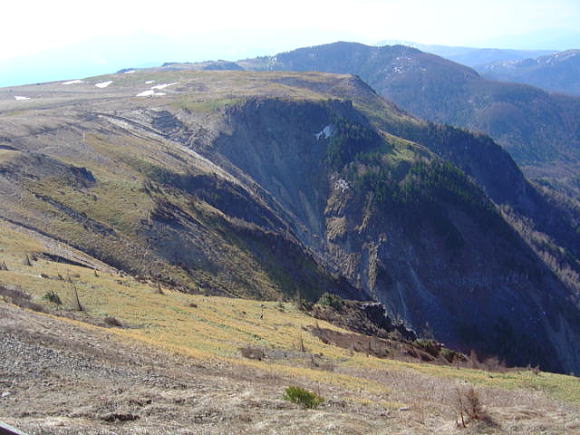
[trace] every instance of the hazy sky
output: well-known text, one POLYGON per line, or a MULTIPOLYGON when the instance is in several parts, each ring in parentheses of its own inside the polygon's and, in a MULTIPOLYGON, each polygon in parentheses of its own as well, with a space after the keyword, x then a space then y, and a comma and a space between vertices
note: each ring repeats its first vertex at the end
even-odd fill
POLYGON ((282 49, 338 40, 353 40, 370 43, 386 39, 397 39, 451 45, 485 45, 487 41, 499 41, 503 37, 532 33, 545 29, 580 30, 580 0, 357 0, 295 0, 291 1, 257 0, 225 1, 221 0, 195 1, 158 0, 154 2, 126 0, 106 0, 94 1, 64 0, 36 1, 20 0, 3 2, 0 11, 3 18, 0 33, 2 40, 0 59, 22 56, 53 48, 66 46, 84 40, 108 35, 121 38, 133 34, 151 34, 174 38, 185 38, 223 51, 229 45, 232 52, 242 51, 247 43, 282 49))
POLYGON ((284 0, 196 1, 158 0, 151 2, 147 0, 52 0, 48 1, 6 0, 0 4, 0 39, 0 86, 108 73, 121 68, 157 65, 166 61, 197 61, 215 59, 237 60, 241 58, 272 54, 297 48, 342 40, 373 44, 385 40, 401 40, 432 44, 509 48, 531 48, 554 49, 580 48, 580 0, 284 0))

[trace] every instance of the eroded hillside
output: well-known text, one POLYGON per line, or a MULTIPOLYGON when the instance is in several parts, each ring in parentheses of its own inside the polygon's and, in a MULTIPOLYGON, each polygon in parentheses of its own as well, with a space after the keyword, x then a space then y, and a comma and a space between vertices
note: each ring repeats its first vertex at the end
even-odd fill
POLYGON ((188 292, 273 300, 297 295, 313 300, 325 292, 334 292, 351 299, 376 299, 418 331, 426 328, 451 347, 496 355, 515 365, 539 364, 550 371, 575 371, 579 366, 577 308, 573 287, 554 274, 529 243, 506 220, 499 204, 530 220, 548 213, 551 226, 537 218, 537 228, 549 228, 555 250, 567 242, 576 247, 569 222, 541 199, 506 153, 488 139, 417 121, 383 100, 356 77, 314 73, 174 72, 146 71, 88 79, 82 82, 54 83, 0 91, 0 185, 3 220, 42 234, 58 246, 59 241, 72 246, 113 267, 188 292))

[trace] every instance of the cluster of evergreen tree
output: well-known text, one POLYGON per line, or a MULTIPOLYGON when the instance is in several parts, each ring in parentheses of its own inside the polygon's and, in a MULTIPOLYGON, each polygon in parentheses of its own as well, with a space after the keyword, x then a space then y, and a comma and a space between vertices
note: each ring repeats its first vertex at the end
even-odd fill
POLYGON ((424 207, 428 204, 433 204, 444 202, 468 209, 484 211, 491 211, 493 207, 484 194, 464 173, 449 162, 435 161, 428 162, 422 161, 414 162, 402 177, 397 177, 396 172, 384 165, 373 168, 369 168, 362 173, 355 176, 354 183, 360 191, 373 192, 374 201, 378 206, 391 208, 402 207, 424 207))
POLYGON ((330 138, 330 142, 326 150, 326 156, 329 166, 333 169, 337 170, 356 159, 357 155, 368 151, 381 145, 381 138, 373 129, 358 122, 348 120, 342 117, 336 116, 332 121, 333 130, 330 138))

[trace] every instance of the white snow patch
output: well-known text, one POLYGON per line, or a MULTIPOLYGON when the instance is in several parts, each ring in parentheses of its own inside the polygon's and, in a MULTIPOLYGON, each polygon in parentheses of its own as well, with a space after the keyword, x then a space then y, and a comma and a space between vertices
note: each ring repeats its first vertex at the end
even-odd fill
POLYGON ((29 97, 21 96, 14 96, 15 100, 20 101, 26 100, 30 100, 30 98, 29 97))
POLYGON ((151 89, 155 89, 160 90, 170 86, 178 84, 176 83, 178 82, 174 82, 172 83, 167 83, 156 85, 151 87, 151 89))
POLYGON ((576 56, 577 54, 576 52, 572 52, 570 53, 557 53, 556 56, 559 59, 557 60, 563 61, 576 56))
POLYGON ((112 82, 113 81, 104 81, 106 82, 102 82, 95 84, 96 87, 101 88, 105 88, 109 86, 112 82))
POLYGON ((141 97, 158 96, 162 96, 167 94, 160 92, 154 92, 156 91, 152 89, 141 92, 135 96, 137 97, 141 97))
POLYGON ((335 183, 335 187, 336 189, 341 191, 344 192, 350 189, 350 185, 349 184, 345 179, 341 178, 339 178, 335 183))
POLYGON ((61 84, 66 85, 79 84, 84 82, 81 80, 72 80, 70 81, 64 82, 61 84))
POLYGON ((155 80, 149 80, 144 83, 146 84, 151 84, 155 83, 155 80))
POLYGON ((327 139, 332 135, 333 131, 333 129, 331 125, 327 125, 325 128, 318 133, 316 134, 315 135, 318 141, 323 136, 327 139))
POLYGON ((135 70, 127 70, 129 71, 125 71, 124 74, 132 74, 136 72, 135 70))

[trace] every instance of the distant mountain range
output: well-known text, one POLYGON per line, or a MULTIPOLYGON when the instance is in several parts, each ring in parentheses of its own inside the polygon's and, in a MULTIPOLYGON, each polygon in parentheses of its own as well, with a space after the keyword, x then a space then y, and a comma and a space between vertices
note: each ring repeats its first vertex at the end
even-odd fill
POLYGON ((575 49, 563 51, 547 50, 522 50, 487 48, 456 47, 448 46, 423 44, 406 41, 382 41, 377 45, 403 45, 415 48, 427 53, 432 53, 460 64, 472 67, 486 79, 527 84, 549 91, 575 95, 580 95, 580 50, 575 49))
POLYGON ((498 61, 480 66, 476 69, 486 78, 493 80, 517 82, 536 86, 547 90, 580 96, 580 50, 570 50, 528 59, 510 60, 498 61))
POLYGON ((415 48, 427 53, 431 53, 464 65, 477 69, 482 66, 492 63, 506 61, 514 61, 538 57, 555 53, 557 50, 525 50, 509 49, 487 48, 461 47, 438 45, 423 44, 409 41, 391 40, 386 40, 378 43, 377 46, 394 45, 402 45, 415 48))
POLYGON ((473 69, 411 47, 399 46, 372 47, 356 43, 339 42, 332 44, 303 48, 269 57, 262 57, 234 62, 208 62, 201 64, 167 64, 159 69, 227 69, 316 71, 357 74, 381 95, 413 114, 429 121, 448 124, 486 133, 506 148, 528 176, 576 198, 580 195, 580 99, 572 96, 554 95, 534 87, 519 84, 498 82, 484 79, 473 69))

